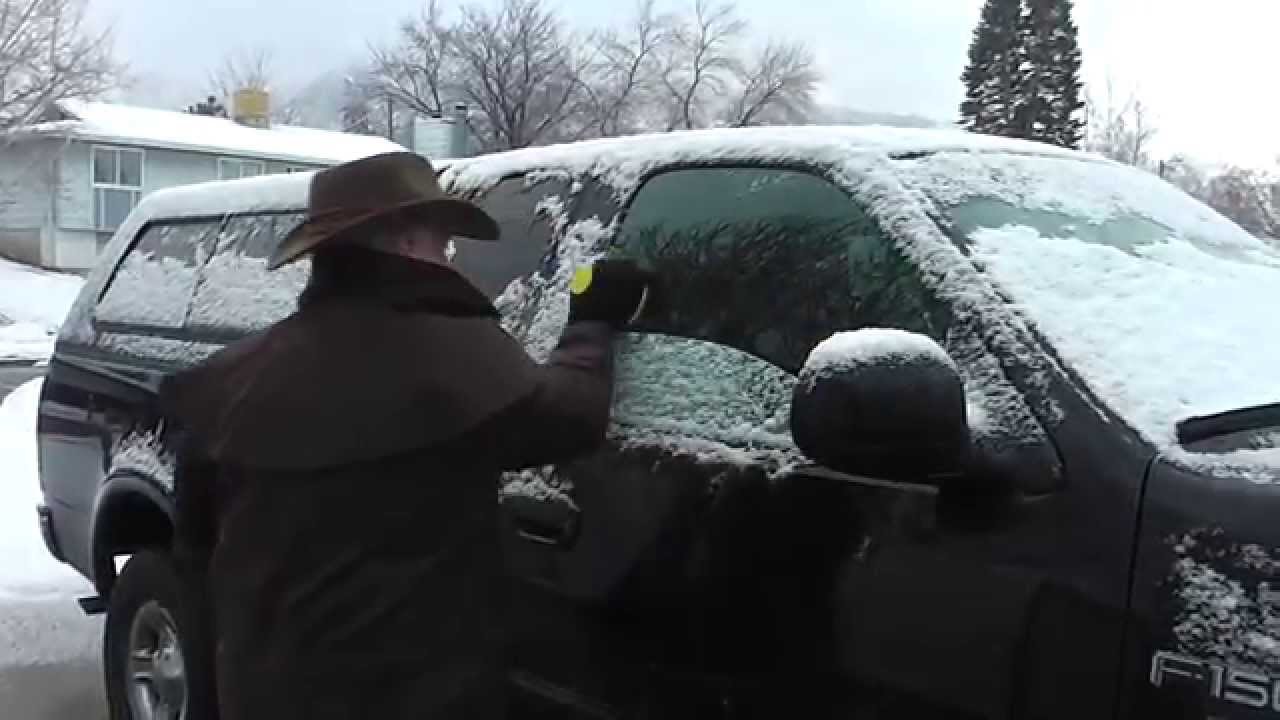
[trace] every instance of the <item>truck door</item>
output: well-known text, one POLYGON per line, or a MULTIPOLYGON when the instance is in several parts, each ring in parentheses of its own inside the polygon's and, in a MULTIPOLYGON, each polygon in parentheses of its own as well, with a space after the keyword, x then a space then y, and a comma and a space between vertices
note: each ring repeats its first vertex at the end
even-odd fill
POLYGON ((679 168, 650 177, 635 194, 610 246, 660 274, 663 296, 619 344, 613 420, 607 446, 583 461, 529 472, 514 485, 508 555, 521 582, 512 679, 525 698, 557 717, 695 717, 772 716, 959 718, 1107 717, 1113 709, 1141 464, 1108 443, 1096 414, 1056 376, 1027 390, 1015 369, 1019 362, 988 349, 980 319, 961 315, 935 293, 873 216, 822 176, 794 169, 757 166, 679 168), (868 326, 895 327, 928 335, 946 346, 969 385, 975 431, 1006 467, 943 488, 852 476, 806 463, 789 438, 789 397, 808 350, 834 332, 868 326), (1063 416, 1044 425, 1023 394, 1052 393, 1063 416))

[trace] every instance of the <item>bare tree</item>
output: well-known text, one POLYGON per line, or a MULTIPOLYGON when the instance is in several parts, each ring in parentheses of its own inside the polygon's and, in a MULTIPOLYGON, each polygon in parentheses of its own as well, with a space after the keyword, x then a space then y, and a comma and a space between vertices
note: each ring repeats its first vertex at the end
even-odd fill
POLYGON ((804 44, 773 41, 764 46, 753 60, 736 68, 739 85, 726 112, 726 124, 737 127, 776 122, 802 122, 808 119, 814 111, 814 95, 820 78, 812 52, 804 44))
POLYGON ((208 74, 208 82, 222 102, 230 109, 236 92, 247 89, 271 92, 270 117, 273 122, 287 124, 296 124, 302 121, 302 112, 296 103, 292 93, 285 89, 279 81, 279 75, 273 52, 269 48, 257 47, 234 51, 226 55, 220 64, 208 74))
POLYGON ((446 24, 435 3, 429 4, 420 16, 403 22, 397 44, 372 50, 372 75, 379 90, 371 94, 420 115, 442 115, 450 102, 466 102, 472 110, 467 120, 480 145, 489 150, 510 149, 587 135, 587 99, 583 79, 591 63, 591 54, 579 50, 580 43, 564 28, 557 15, 540 0, 504 0, 495 10, 476 3, 462 7, 458 21, 446 24))
POLYGON ((662 56, 669 48, 673 39, 674 19, 656 14, 654 0, 640 0, 633 20, 623 29, 610 29, 597 34, 594 39, 594 58, 583 86, 588 97, 589 129, 591 135, 616 136, 654 128, 653 110, 662 104, 662 56))
POLYGON ((339 112, 342 131, 386 137, 394 141, 404 136, 411 121, 411 116, 421 111, 406 105, 406 99, 387 87, 382 77, 374 72, 367 73, 355 72, 345 77, 342 101, 339 112))
POLYGON ((1208 172, 1190 158, 1181 154, 1176 154, 1166 160, 1161 161, 1158 166, 1158 174, 1164 179, 1193 197, 1202 198, 1207 197, 1207 186, 1210 178, 1208 172))
POLYGON ((735 45, 746 29, 746 23, 737 17, 732 4, 712 6, 709 0, 696 0, 693 16, 683 20, 676 26, 662 79, 671 99, 668 129, 691 129, 705 125, 707 116, 714 112, 709 106, 714 99, 725 95, 741 65, 735 55, 735 45))
POLYGON ((1201 197, 1204 202, 1233 220, 1243 228, 1256 236, 1274 238, 1280 237, 1280 185, 1275 178, 1263 172, 1232 166, 1208 180, 1201 197))
POLYGON ((456 65, 454 61, 454 29, 444 23, 437 0, 430 0, 417 18, 407 19, 401 23, 398 42, 391 46, 371 48, 372 59, 371 82, 364 83, 366 94, 383 101, 388 97, 420 114, 437 115, 443 112, 447 95, 451 88, 456 65))
POLYGON ((464 7, 461 20, 453 35, 458 70, 453 80, 458 96, 477 110, 468 122, 483 147, 494 149, 520 148, 548 142, 577 139, 587 133, 582 120, 586 99, 582 80, 592 58, 576 50, 575 39, 564 29, 556 15, 539 0, 505 0, 496 13, 476 5, 464 7))
POLYGON ((1088 124, 1085 148, 1120 162, 1151 169, 1150 145, 1157 132, 1149 116, 1148 110, 1136 93, 1132 93, 1122 102, 1117 102, 1112 82, 1108 79, 1105 99, 1098 101, 1087 94, 1088 124))
POLYGON ((260 48, 244 49, 226 55, 219 66, 209 73, 208 81, 224 100, 232 97, 240 89, 271 90, 275 73, 273 54, 269 48, 260 48))
POLYGON ((34 122, 51 103, 68 98, 93 98, 118 85, 122 69, 112 58, 111 37, 108 31, 95 32, 85 26, 85 0, 0 0, 0 131, 34 122))
POLYGON ((343 96, 340 111, 341 128, 345 132, 372 135, 379 134, 373 115, 374 99, 379 88, 377 81, 367 76, 347 75, 344 80, 343 96))
POLYGON ((343 113, 348 127, 380 133, 380 123, 370 121, 375 114, 385 120, 389 133, 404 114, 443 115, 452 102, 465 102, 471 110, 466 121, 481 148, 494 150, 651 130, 705 127, 714 122, 741 125, 807 120, 819 77, 812 54, 801 43, 771 42, 744 60, 739 42, 747 27, 730 4, 712 5, 716 0, 697 0, 683 18, 658 13, 655 0, 637 0, 636 12, 626 25, 584 35, 572 33, 544 0, 496 0, 497 5, 463 5, 456 20, 446 20, 434 0, 419 15, 404 22, 394 44, 372 48, 368 83, 353 83, 343 113))

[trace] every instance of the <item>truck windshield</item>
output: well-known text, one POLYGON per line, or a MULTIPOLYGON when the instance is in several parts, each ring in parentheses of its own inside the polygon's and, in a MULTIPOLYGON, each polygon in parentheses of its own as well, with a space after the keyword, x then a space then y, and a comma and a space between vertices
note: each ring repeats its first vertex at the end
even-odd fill
POLYGON ((1071 158, 968 153, 943 153, 896 161, 902 182, 931 200, 936 220, 1021 316, 1028 320, 1103 401, 1156 446, 1173 445, 1179 420, 1280 401, 1280 252, 1272 242, 1256 238, 1153 174, 1112 163, 1071 158))

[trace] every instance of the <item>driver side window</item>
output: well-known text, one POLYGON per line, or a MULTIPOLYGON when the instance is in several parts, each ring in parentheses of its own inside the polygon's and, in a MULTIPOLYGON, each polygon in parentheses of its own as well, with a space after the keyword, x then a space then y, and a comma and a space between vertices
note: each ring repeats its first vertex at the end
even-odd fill
POLYGON ((836 331, 872 325, 898 327, 942 338, 946 329, 932 297, 878 226, 842 191, 817 175, 791 170, 764 168, 696 168, 658 174, 639 190, 614 242, 616 252, 659 274, 662 295, 620 350, 614 419, 629 441, 716 456, 733 463, 747 462, 776 469, 796 457, 789 433, 789 406, 796 375, 813 347, 836 331))
POLYGON ((656 175, 639 190, 617 241, 624 254, 660 275, 663 289, 662 304, 644 317, 643 330, 709 341, 749 353, 791 373, 798 372, 811 349, 834 332, 868 326, 896 327, 944 339, 946 322, 914 271, 877 225, 846 193, 819 176, 799 171, 765 168, 697 168, 656 175))

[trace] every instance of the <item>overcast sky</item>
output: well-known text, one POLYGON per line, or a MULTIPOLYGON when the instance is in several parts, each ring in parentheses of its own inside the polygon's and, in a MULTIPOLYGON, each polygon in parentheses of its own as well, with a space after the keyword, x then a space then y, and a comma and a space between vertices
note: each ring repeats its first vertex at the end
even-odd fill
MULTIPOLYGON (((1269 50, 1280 16, 1278 0, 1163 0, 1076 0, 1076 12, 1086 64, 1085 80, 1103 95, 1109 77, 1121 99, 1135 90, 1151 108, 1160 131, 1158 152, 1185 152, 1205 160, 1268 166, 1280 155, 1280 132, 1274 130, 1280 95, 1272 89, 1276 54, 1269 50)), ((90 0, 95 19, 115 25, 118 52, 134 71, 161 94, 193 99, 203 90, 205 73, 230 47, 272 47, 285 83, 299 85, 318 73, 359 63, 369 40, 393 35, 398 20, 422 6, 418 0, 90 0)), ((865 110, 918 114, 945 121, 953 120, 963 91, 959 78, 983 0, 738 0, 739 13, 750 21, 758 38, 770 33, 810 40, 826 73, 822 100, 865 110)), ((624 18, 633 6, 630 0, 551 0, 573 24, 591 28, 624 18)), ((680 3, 658 0, 668 9, 680 3)))

